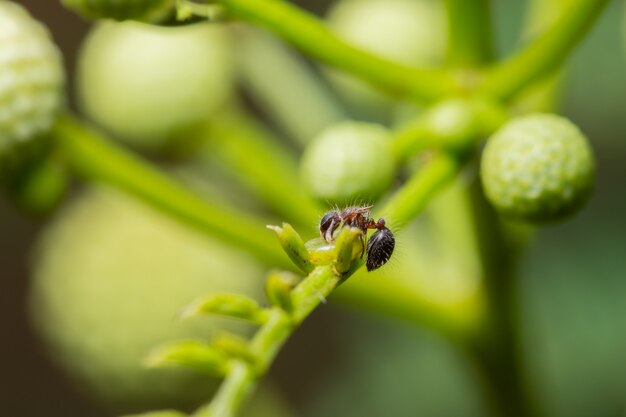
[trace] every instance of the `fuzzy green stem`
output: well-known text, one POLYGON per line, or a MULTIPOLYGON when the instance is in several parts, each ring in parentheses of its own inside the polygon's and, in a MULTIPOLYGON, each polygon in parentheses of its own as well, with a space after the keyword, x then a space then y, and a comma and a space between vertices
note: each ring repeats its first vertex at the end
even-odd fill
POLYGON ((588 31, 610 0, 577 0, 568 6, 567 10, 554 25, 524 48, 509 58, 496 65, 485 73, 481 90, 486 94, 506 100, 512 97, 517 93, 538 79, 549 74, 565 61, 569 54, 588 31))
POLYGON ((208 234, 237 247, 243 248, 263 262, 272 265, 290 266, 286 257, 277 246, 271 235, 259 233, 267 222, 230 207, 226 208, 199 197, 163 174, 138 157, 108 142, 87 127, 70 117, 62 117, 54 128, 53 135, 73 169, 84 177, 119 188, 151 205, 208 234))
POLYGON ((257 380, 265 374, 281 348, 298 326, 336 287, 342 278, 334 273, 332 266, 322 266, 314 269, 293 291, 293 299, 295 310, 292 317, 276 306, 272 309, 268 322, 261 327, 250 343, 250 350, 258 362, 256 366, 250 363, 238 360, 234 361, 226 378, 211 403, 197 411, 193 417, 234 417, 245 401, 253 392, 257 380))
POLYGON ((358 77, 393 96, 410 98, 420 101, 430 101, 454 92, 457 86, 450 74, 437 70, 413 68, 392 62, 350 45, 339 38, 318 19, 295 6, 289 2, 277 0, 220 0, 219 2, 234 16, 267 28, 314 58, 350 73, 358 77))
POLYGON ((471 67, 478 66, 492 59, 493 55, 490 0, 446 0, 445 4, 448 18, 448 60, 451 65, 461 67, 471 67))

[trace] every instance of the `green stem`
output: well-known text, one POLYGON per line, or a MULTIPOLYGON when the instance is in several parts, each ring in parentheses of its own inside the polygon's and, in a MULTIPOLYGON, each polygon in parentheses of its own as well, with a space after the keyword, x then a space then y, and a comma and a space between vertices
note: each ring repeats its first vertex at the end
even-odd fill
POLYGON ((395 63, 354 47, 340 39, 319 20, 289 2, 278 0, 220 0, 227 10, 234 16, 265 27, 299 48, 312 57, 350 73, 394 96, 410 98, 421 101, 430 101, 454 92, 457 87, 453 78, 447 73, 435 70, 414 68, 395 63))
POLYGON ((80 175, 119 188, 182 221, 193 226, 197 229, 237 247, 245 249, 264 263, 275 266, 289 266, 287 258, 281 251, 270 234, 259 233, 267 223, 261 219, 255 219, 249 214, 230 208, 224 208, 199 197, 136 156, 104 140, 93 131, 70 117, 65 117, 60 119, 52 134, 72 166, 80 175))
POLYGON ((483 83, 482 92, 505 100, 510 98, 536 80, 549 74, 565 61, 569 54, 588 31, 610 0, 578 0, 568 6, 567 10, 557 22, 542 35, 533 41, 526 47, 506 60, 496 65, 485 73, 483 83))
POLYGON ((392 225, 398 228, 402 228, 405 225, 422 211, 433 196, 457 175, 461 166, 461 161, 457 156, 447 153, 439 153, 430 161, 413 175, 390 199, 382 211, 390 220, 392 225))
POLYGON ((336 287, 344 276, 340 277, 333 272, 332 266, 321 266, 316 268, 292 291, 295 310, 292 317, 278 307, 272 309, 268 322, 261 327, 250 343, 250 351, 258 362, 254 364, 238 360, 234 361, 226 378, 211 403, 197 411, 193 417, 234 417, 245 401, 253 392, 258 379, 266 373, 281 348, 298 326, 336 287))
POLYGON ((238 57, 243 85, 250 91, 252 98, 273 121, 301 146, 307 143, 324 128, 331 124, 346 118, 345 112, 341 105, 328 87, 304 60, 286 45, 266 32, 252 28, 241 28, 238 32, 238 57), (287 88, 277 88, 278 84, 287 88))
POLYGON ((485 201, 481 193, 475 198, 472 212, 479 232, 481 257, 484 269, 484 285, 487 297, 487 308, 483 330, 475 334, 473 339, 467 340, 466 351, 482 378, 484 385, 484 393, 487 403, 491 405, 491 414, 495 417, 528 417, 541 415, 535 399, 531 394, 524 372, 520 327, 519 292, 517 286, 516 272, 520 250, 505 233, 495 214, 485 201))
POLYGON ((202 159, 210 159, 212 163, 220 163, 247 189, 267 204, 274 212, 299 225, 309 226, 317 221, 323 210, 305 191, 300 183, 296 157, 285 149, 261 124, 243 113, 231 112, 207 124, 204 134, 202 159))
POLYGON ((448 22, 448 60, 451 65, 462 67, 471 67, 478 66, 492 59, 493 55, 490 0, 445 0, 448 22))

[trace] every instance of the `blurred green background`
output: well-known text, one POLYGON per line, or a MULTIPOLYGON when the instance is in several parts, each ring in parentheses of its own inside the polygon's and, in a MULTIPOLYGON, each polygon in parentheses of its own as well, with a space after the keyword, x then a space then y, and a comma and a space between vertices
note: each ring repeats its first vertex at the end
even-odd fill
MULTIPOLYGON (((626 78, 624 4, 614 1, 571 60, 560 109, 590 137, 598 160, 597 188, 589 205, 570 222, 541 229, 523 259, 519 292, 524 316, 524 348, 528 377, 550 416, 626 417, 626 194, 626 116, 626 78)), ((304 417, 333 416, 481 416, 484 412, 473 377, 458 351, 435 335, 408 325, 329 303, 313 315, 282 351, 271 374, 293 414, 304 417)), ((0 200, 0 263, 3 277, 0 283, 0 328, 4 331, 0 347, 0 409, 2 415, 31 417, 48 416, 110 416, 110 412, 72 383, 51 361, 28 320, 26 299, 32 243, 45 222, 22 215, 4 200, 0 200)), ((62 48, 71 78, 78 46, 88 25, 53 1, 22 1, 34 16, 46 23, 62 48)), ((526 2, 511 0, 493 1, 499 52, 509 51, 516 45, 526 2)), ((298 0, 303 5, 321 14, 331 2, 298 0)))

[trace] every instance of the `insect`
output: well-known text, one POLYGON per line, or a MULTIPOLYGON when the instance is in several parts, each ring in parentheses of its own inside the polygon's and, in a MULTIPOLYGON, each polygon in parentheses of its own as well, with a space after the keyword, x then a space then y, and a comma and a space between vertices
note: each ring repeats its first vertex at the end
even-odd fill
MULTIPOLYGON (((365 237, 368 229, 376 229, 376 232, 369 238, 365 252, 367 253, 366 264, 367 271, 371 271, 377 269, 384 265, 390 258, 393 252, 395 245, 395 238, 391 230, 387 228, 385 220, 382 217, 375 221, 370 216, 372 206, 366 206, 362 207, 351 207, 341 210, 334 210, 326 213, 320 221, 320 231, 321 237, 329 243, 333 241, 333 234, 340 227, 355 227, 361 230, 365 237)), ((362 237, 362 242, 365 249, 365 243, 362 237)))

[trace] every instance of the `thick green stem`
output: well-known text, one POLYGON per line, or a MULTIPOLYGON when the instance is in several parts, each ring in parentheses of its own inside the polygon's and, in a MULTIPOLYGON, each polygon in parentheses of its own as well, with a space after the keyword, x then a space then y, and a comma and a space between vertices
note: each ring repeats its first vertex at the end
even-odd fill
POLYGON ((288 2, 279 0, 219 0, 233 16, 266 27, 312 57, 340 69, 347 71, 393 96, 410 98, 420 101, 430 101, 454 92, 457 87, 453 78, 445 72, 434 70, 409 67, 389 61, 350 45, 336 36, 318 19, 288 2))
POLYGON ((59 121, 54 130, 53 135, 73 169, 86 178, 119 188, 157 208, 202 231, 235 246, 243 248, 263 262, 275 266, 289 266, 288 259, 281 251, 270 234, 259 233, 267 222, 230 207, 225 208, 199 197, 136 156, 102 139, 93 131, 70 117, 64 117, 59 121))
POLYGON ((482 89, 485 94, 497 97, 501 99, 508 99, 538 79, 547 75, 553 71, 564 62, 570 53, 591 27, 604 8, 610 0, 577 0, 569 4, 566 12, 562 16, 551 28, 530 43, 523 49, 504 61, 496 65, 485 73, 482 89))
POLYGON ((445 2, 448 19, 448 60, 451 65, 461 67, 472 67, 479 66, 492 59, 493 55, 490 0, 446 0, 445 2))
POLYGON ((536 417, 541 415, 538 405, 532 395, 524 373, 520 327, 520 311, 516 272, 520 250, 504 232, 497 217, 487 205, 482 195, 477 195, 474 200, 473 214, 479 231, 481 253, 484 269, 484 285, 487 296, 485 322, 482 330, 466 345, 466 351, 478 372, 484 384, 484 396, 490 406, 491 415, 495 417, 536 417))

